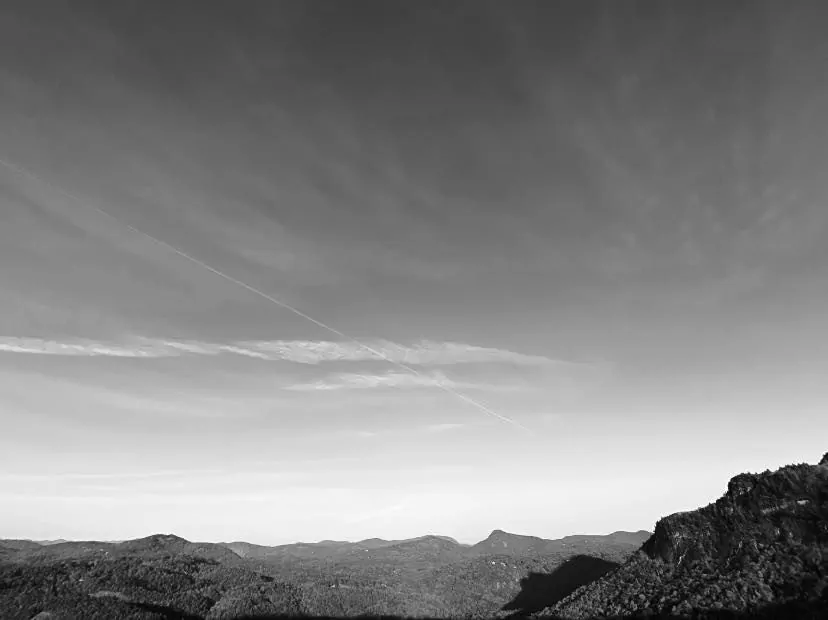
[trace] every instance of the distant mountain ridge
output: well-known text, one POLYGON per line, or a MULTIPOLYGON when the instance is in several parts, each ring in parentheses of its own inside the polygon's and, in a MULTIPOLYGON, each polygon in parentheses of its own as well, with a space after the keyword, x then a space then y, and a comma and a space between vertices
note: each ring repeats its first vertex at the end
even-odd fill
MULTIPOLYGON (((525 547, 525 557, 514 544, 509 554, 490 553, 445 536, 429 535, 403 540, 369 539, 357 542, 325 541, 269 547, 242 542, 220 544, 191 542, 174 534, 158 534, 121 542, 76 541, 42 545, 32 541, 10 541, 7 547, 0 546, 0 618, 28 620, 45 608, 59 617, 140 617, 129 615, 131 608, 149 605, 165 617, 202 618, 206 620, 258 617, 249 613, 267 611, 275 616, 300 609, 312 616, 339 617, 346 608, 361 613, 371 610, 399 617, 454 617, 456 610, 493 618, 520 590, 521 579, 533 572, 547 572, 577 554, 572 539, 612 540, 614 535, 590 537, 570 537, 570 543, 527 537, 496 530, 487 540, 499 537, 509 540, 532 539, 538 547, 525 547), (186 609, 189 616, 175 615, 186 609), (543 556, 546 548, 556 552, 543 556)), ((632 543, 622 548, 611 543, 599 553, 622 560, 641 545, 632 543)))
POLYGON ((244 558, 264 560, 285 559, 345 559, 359 556, 368 559, 384 559, 425 556, 447 560, 469 558, 490 554, 518 557, 539 556, 566 553, 570 554, 614 551, 628 553, 642 544, 651 535, 648 531, 630 532, 616 532, 606 535, 575 535, 556 540, 509 533, 497 528, 485 539, 473 545, 462 544, 448 536, 428 535, 410 539, 399 540, 369 539, 357 542, 322 541, 317 543, 296 543, 273 546, 256 545, 245 542, 220 543, 244 558))
POLYGON ((89 556, 118 557, 128 554, 156 555, 165 553, 191 555, 222 561, 233 561, 237 559, 293 564, 306 560, 345 561, 375 560, 396 562, 417 561, 451 562, 488 555, 516 557, 537 557, 549 555, 572 555, 586 553, 615 557, 627 555, 636 549, 650 536, 650 532, 616 532, 605 535, 576 535, 554 540, 494 530, 487 538, 474 545, 462 544, 449 536, 429 535, 400 540, 388 540, 372 538, 356 542, 325 540, 313 543, 302 542, 270 546, 240 541, 225 543, 196 543, 172 534, 156 534, 139 539, 116 542, 96 541, 67 541, 42 543, 28 540, 0 540, 0 557, 31 555, 35 557, 84 557, 89 556))
POLYGON ((609 547, 627 548, 632 545, 637 547, 650 537, 650 532, 642 530, 637 532, 616 532, 606 535, 572 535, 559 539, 545 539, 537 537, 509 533, 502 530, 494 530, 486 539, 470 547, 471 554, 478 555, 497 554, 513 556, 540 555, 545 555, 570 551, 577 548, 581 554, 609 547))
POLYGON ((99 552, 121 552, 157 550, 167 546, 171 551, 212 555, 224 555, 218 548, 223 548, 240 557, 261 559, 282 556, 301 558, 334 558, 382 550, 429 549, 434 552, 456 552, 459 556, 470 557, 491 554, 515 556, 566 552, 568 547, 588 548, 592 546, 639 546, 650 536, 650 532, 616 532, 606 535, 571 535, 557 540, 510 533, 496 529, 485 539, 473 545, 460 543, 452 537, 439 535, 427 535, 408 539, 392 540, 373 538, 355 542, 326 540, 315 542, 301 542, 270 546, 241 541, 214 543, 196 543, 172 534, 156 534, 139 539, 120 541, 72 541, 68 540, 38 541, 23 539, 0 539, 0 546, 20 551, 38 551, 60 555, 64 552, 86 549, 86 553, 99 552))
POLYGON ((172 534, 154 534, 147 537, 119 542, 87 541, 69 541, 41 544, 34 541, 11 541, 0 539, 0 558, 13 559, 22 558, 40 560, 47 560, 77 558, 105 558, 112 559, 131 556, 148 557, 167 557, 177 555, 187 555, 226 563, 241 564, 242 558, 227 547, 213 543, 194 543, 172 534))
POLYGON ((368 539, 356 542, 327 540, 313 543, 300 542, 274 546, 258 545, 242 541, 218 544, 226 547, 244 558, 259 559, 287 558, 308 559, 339 558, 373 552, 397 547, 404 548, 438 546, 461 549, 469 547, 462 545, 452 538, 444 536, 427 535, 415 538, 400 540, 385 540, 376 538, 368 539))

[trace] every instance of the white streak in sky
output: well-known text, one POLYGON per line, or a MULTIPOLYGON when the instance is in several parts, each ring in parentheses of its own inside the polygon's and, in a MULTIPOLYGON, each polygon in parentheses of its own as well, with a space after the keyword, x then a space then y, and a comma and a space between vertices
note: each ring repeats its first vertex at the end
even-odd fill
POLYGON ((374 374, 340 373, 325 379, 312 382, 288 386, 284 389, 299 391, 326 391, 348 389, 405 388, 432 388, 449 387, 455 389, 476 389, 499 390, 499 387, 486 384, 459 382, 449 379, 442 373, 432 373, 428 375, 413 375, 405 373, 388 372, 384 374, 374 374))
POLYGON ((0 352, 47 355, 92 357, 101 356, 128 358, 162 358, 192 355, 238 355, 268 361, 286 361, 303 364, 318 364, 327 362, 387 361, 422 366, 473 363, 502 363, 527 366, 572 365, 573 363, 536 355, 529 355, 507 350, 449 342, 422 341, 413 345, 404 345, 384 340, 372 341, 369 349, 356 343, 331 341, 284 340, 266 341, 240 341, 225 343, 213 343, 204 341, 139 338, 128 339, 123 342, 109 342, 86 339, 75 339, 62 341, 34 338, 0 337, 0 352))
MULTIPOLYGON (((135 227, 104 210, 93 206, 94 211, 118 223, 135 234, 158 246, 163 248, 233 284, 263 299, 308 321, 346 341, 365 349, 382 359, 416 375, 420 375, 419 371, 412 365, 390 359, 382 351, 374 349, 364 342, 360 342, 341 331, 313 317, 267 293, 229 274, 224 272, 174 246, 135 227)), ((446 385, 440 384, 440 388, 485 413, 501 420, 525 431, 529 430, 519 422, 499 413, 446 385)), ((47 182, 39 176, 5 159, 0 159, 0 165, 25 176, 47 187, 53 187, 75 202, 82 203, 82 199, 47 182)))
POLYGON ((5 337, 0 340, 0 352, 66 356, 76 356, 91 357, 100 356, 138 358, 166 357, 163 352, 156 349, 145 349, 133 347, 126 347, 107 343, 85 340, 76 340, 65 342, 32 338, 5 337))
POLYGON ((214 476, 224 472, 219 469, 199 469, 197 470, 157 470, 133 472, 97 472, 69 473, 65 472, 37 473, 23 473, 19 474, 9 473, 0 475, 0 480, 21 481, 27 481, 31 482, 42 481, 51 482, 57 480, 71 480, 75 481, 92 480, 109 480, 144 479, 191 476, 196 475, 207 475, 214 476))

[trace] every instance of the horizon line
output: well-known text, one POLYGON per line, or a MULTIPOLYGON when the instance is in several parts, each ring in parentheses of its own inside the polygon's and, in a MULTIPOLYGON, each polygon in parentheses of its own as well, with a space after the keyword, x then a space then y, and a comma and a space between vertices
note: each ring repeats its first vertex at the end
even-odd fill
POLYGON ((631 530, 616 530, 605 534, 589 533, 580 533, 568 534, 559 538, 551 538, 530 534, 520 534, 496 528, 491 531, 489 535, 475 542, 464 542, 455 537, 442 534, 429 533, 407 538, 390 538, 372 537, 355 540, 339 540, 331 538, 326 538, 314 541, 300 540, 290 542, 271 544, 262 544, 240 539, 215 541, 211 540, 193 540, 172 532, 156 532, 132 538, 101 540, 93 539, 45 538, 0 538, 0 542, 14 540, 30 542, 46 546, 53 544, 91 542, 111 544, 121 544, 158 536, 172 536, 193 544, 211 544, 223 546, 230 544, 242 543, 265 547, 278 547, 294 545, 317 545, 327 543, 349 544, 354 545, 368 541, 375 540, 392 543, 403 543, 430 537, 449 539, 462 546, 473 546, 487 540, 494 534, 499 532, 513 536, 528 538, 535 538, 546 541, 558 541, 576 537, 606 537, 618 534, 635 534, 646 533, 651 536, 652 531, 647 529, 631 530))

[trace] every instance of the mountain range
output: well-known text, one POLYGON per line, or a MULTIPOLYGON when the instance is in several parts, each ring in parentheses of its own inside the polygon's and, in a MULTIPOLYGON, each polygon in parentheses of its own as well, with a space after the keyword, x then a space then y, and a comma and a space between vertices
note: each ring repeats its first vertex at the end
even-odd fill
POLYGON ((274 562, 285 562, 307 560, 366 561, 401 561, 430 560, 448 562, 490 555, 499 555, 515 557, 533 557, 575 553, 624 554, 638 547, 650 536, 650 532, 617 532, 607 535, 579 535, 553 540, 510 533, 498 529, 493 531, 487 538, 473 545, 463 544, 448 536, 428 535, 402 540, 388 540, 373 538, 355 542, 326 540, 312 543, 302 542, 273 546, 259 545, 241 541, 217 543, 191 542, 172 534, 157 534, 138 539, 123 541, 39 541, 12 539, 0 539, 0 557, 63 558, 97 556, 114 558, 132 554, 148 554, 161 553, 196 556, 226 562, 241 559, 274 562))
POLYGON ((221 619, 305 617, 540 618, 575 620, 598 618, 761 618, 828 619, 828 454, 817 464, 788 465, 775 471, 740 474, 731 478, 723 495, 705 507, 660 518, 652 532, 620 532, 599 536, 570 536, 553 541, 496 530, 475 545, 464 545, 448 537, 429 535, 406 540, 325 541, 268 547, 244 542, 195 543, 167 533, 121 542, 39 542, 24 540, 0 540, 0 618, 11 620, 93 618, 148 620, 176 618, 214 620, 221 619))

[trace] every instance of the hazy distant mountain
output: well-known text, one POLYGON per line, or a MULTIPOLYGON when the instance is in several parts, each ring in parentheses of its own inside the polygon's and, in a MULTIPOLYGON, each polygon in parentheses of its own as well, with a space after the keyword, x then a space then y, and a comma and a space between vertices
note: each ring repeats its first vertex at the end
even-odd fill
POLYGON ((354 546, 361 549, 367 549, 371 550, 380 548, 395 544, 403 541, 399 540, 387 540, 376 538, 370 538, 354 543, 354 546))
POLYGON ((488 538, 474 545, 465 545, 448 536, 430 535, 400 540, 368 539, 356 542, 327 540, 313 543, 302 542, 273 546, 260 545, 243 541, 224 543, 194 543, 174 535, 154 535, 139 539, 119 542, 101 541, 51 541, 47 544, 26 540, 0 540, 1 551, 6 556, 17 554, 32 554, 38 557, 68 558, 92 555, 119 556, 132 553, 145 554, 167 553, 192 555, 224 561, 238 558, 294 565, 305 560, 348 561, 376 560, 404 562, 419 561, 452 562, 467 558, 494 554, 516 557, 530 557, 548 555, 575 555, 579 553, 589 553, 604 557, 626 556, 641 545, 649 536, 649 532, 617 532, 607 535, 578 535, 552 540, 494 530, 488 538))
POLYGON ((402 541, 389 541, 375 538, 357 542, 327 540, 318 542, 301 542, 272 546, 259 545, 241 541, 220 544, 230 549, 242 557, 254 559, 269 559, 274 560, 279 558, 310 559, 341 558, 360 551, 373 550, 393 545, 402 541))
POLYGON ((273 546, 257 545, 241 541, 221 544, 244 558, 272 563, 294 565, 302 561, 362 561, 373 560, 396 561, 451 561, 461 558, 469 546, 462 545, 452 538, 445 536, 428 535, 411 539, 397 540, 387 540, 375 538, 355 542, 326 540, 314 543, 296 543, 273 546))
POLYGON ((0 539, 0 545, 8 549, 18 551, 30 551, 40 549, 42 545, 34 541, 23 539, 0 539))
POLYGON ((760 617, 797 618, 828 618, 828 458, 827 454, 818 465, 793 465, 759 474, 740 474, 730 480, 727 491, 719 500, 703 508, 666 517, 657 523, 653 534, 636 554, 621 567, 602 579, 573 593, 542 614, 561 618, 582 619, 622 613, 673 614, 736 612, 756 614, 760 617))
POLYGON ((488 554, 531 555, 535 555, 539 554, 548 541, 538 537, 514 534, 509 533, 502 530, 496 529, 484 540, 472 546, 470 550, 473 554, 481 555, 488 554))
POLYGON ((42 547, 38 543, 29 540, 11 539, 0 539, 0 560, 7 559, 12 559, 22 554, 27 555, 42 547))
POLYGON ((130 556, 141 557, 193 556, 222 562, 240 564, 241 557, 225 546, 213 543, 193 543, 175 535, 163 534, 155 534, 144 538, 118 542, 86 541, 73 541, 57 542, 47 545, 43 545, 30 541, 14 541, 0 540, 0 547, 13 548, 14 554, 5 553, 6 559, 33 559, 43 561, 82 558, 109 558, 114 559, 130 556))
POLYGON ((615 556, 619 554, 628 554, 632 548, 638 548, 650 535, 648 531, 630 532, 617 532, 607 535, 575 535, 553 540, 530 536, 509 533, 502 530, 494 530, 486 539, 472 546, 469 550, 470 555, 483 555, 496 554, 512 556, 535 556, 565 553, 569 555, 586 554, 605 556, 615 556))
POLYGON ((194 543, 177 536, 169 534, 165 535, 158 534, 143 538, 117 543, 113 543, 116 555, 137 554, 146 555, 159 554, 184 555, 195 556, 222 562, 238 564, 241 558, 231 550, 222 545, 214 543, 194 543))
POLYGON ((375 561, 409 563, 419 562, 440 563, 448 563, 457 561, 465 557, 468 548, 461 545, 456 541, 447 537, 429 535, 401 541, 395 541, 390 544, 368 548, 363 547, 359 544, 351 550, 350 556, 361 555, 367 561, 375 561))

